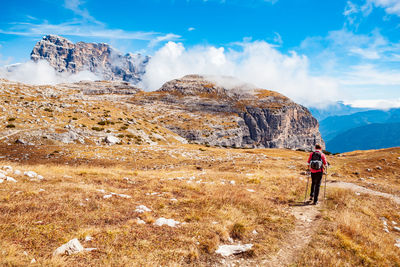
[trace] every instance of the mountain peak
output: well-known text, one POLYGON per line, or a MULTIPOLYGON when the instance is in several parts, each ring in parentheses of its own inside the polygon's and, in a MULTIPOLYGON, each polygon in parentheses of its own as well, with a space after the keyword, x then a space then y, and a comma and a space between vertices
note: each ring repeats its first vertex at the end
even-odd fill
POLYGON ((75 44, 69 40, 61 36, 49 34, 45 36, 36 44, 31 53, 31 59, 34 61, 45 60, 59 72, 66 72, 75 73, 86 70, 94 73, 102 79, 108 80, 127 81, 135 84, 139 82, 145 71, 145 67, 150 57, 139 54, 131 54, 123 55, 105 43, 91 43, 79 42, 75 44))

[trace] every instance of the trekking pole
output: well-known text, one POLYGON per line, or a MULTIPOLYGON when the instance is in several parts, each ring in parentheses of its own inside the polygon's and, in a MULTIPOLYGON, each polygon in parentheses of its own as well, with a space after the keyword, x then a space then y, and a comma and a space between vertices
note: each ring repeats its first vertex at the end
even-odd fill
POLYGON ((326 188, 327 180, 328 170, 328 166, 327 166, 325 174, 325 180, 324 195, 324 203, 326 199, 326 188))
POLYGON ((306 203, 307 194, 309 181, 309 174, 307 171, 307 183, 305 193, 304 203, 306 203))

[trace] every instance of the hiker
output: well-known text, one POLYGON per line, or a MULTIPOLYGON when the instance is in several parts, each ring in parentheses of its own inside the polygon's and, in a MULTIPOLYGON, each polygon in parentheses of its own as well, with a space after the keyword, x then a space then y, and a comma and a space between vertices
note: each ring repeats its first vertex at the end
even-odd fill
POLYGON ((321 145, 317 144, 315 146, 315 151, 310 154, 308 159, 309 169, 311 173, 311 178, 312 180, 310 197, 309 201, 314 203, 312 204, 315 205, 318 203, 318 199, 320 188, 321 183, 324 171, 325 170, 326 170, 327 163, 325 155, 322 151, 321 145))

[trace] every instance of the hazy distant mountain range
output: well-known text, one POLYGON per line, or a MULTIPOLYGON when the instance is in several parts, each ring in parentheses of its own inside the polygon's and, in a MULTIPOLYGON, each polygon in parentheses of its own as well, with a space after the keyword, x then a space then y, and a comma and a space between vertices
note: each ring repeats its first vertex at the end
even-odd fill
POLYGON ((338 103, 325 110, 310 109, 314 117, 320 120, 320 131, 322 136, 326 143, 326 149, 331 152, 336 153, 364 149, 376 149, 396 146, 400 146, 400 113, 400 109, 380 110, 371 110, 356 108, 340 103, 338 103))

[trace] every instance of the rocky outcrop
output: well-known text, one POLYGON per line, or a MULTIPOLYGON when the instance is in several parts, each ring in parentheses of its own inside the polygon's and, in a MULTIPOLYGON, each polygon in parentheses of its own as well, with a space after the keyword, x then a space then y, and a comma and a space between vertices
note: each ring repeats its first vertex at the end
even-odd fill
POLYGON ((48 61, 50 65, 60 72, 65 72, 76 73, 85 70, 92 72, 98 75, 103 79, 108 80, 116 80, 127 81, 135 84, 139 82, 145 70, 149 57, 130 53, 123 55, 115 50, 107 44, 103 43, 91 43, 79 42, 75 44, 65 38, 55 35, 48 35, 36 44, 31 53, 31 58, 33 61, 44 60, 48 61))
POLYGON ((241 84, 235 87, 227 88, 213 79, 197 75, 190 75, 165 83, 159 91, 167 94, 160 99, 165 102, 174 103, 191 112, 198 111, 211 113, 217 116, 224 116, 237 126, 228 128, 219 125, 206 129, 179 128, 175 126, 163 125, 194 142, 225 146, 244 147, 286 148, 297 149, 309 149, 317 143, 324 145, 318 127, 318 122, 305 107, 295 103, 288 98, 278 93, 241 84))

